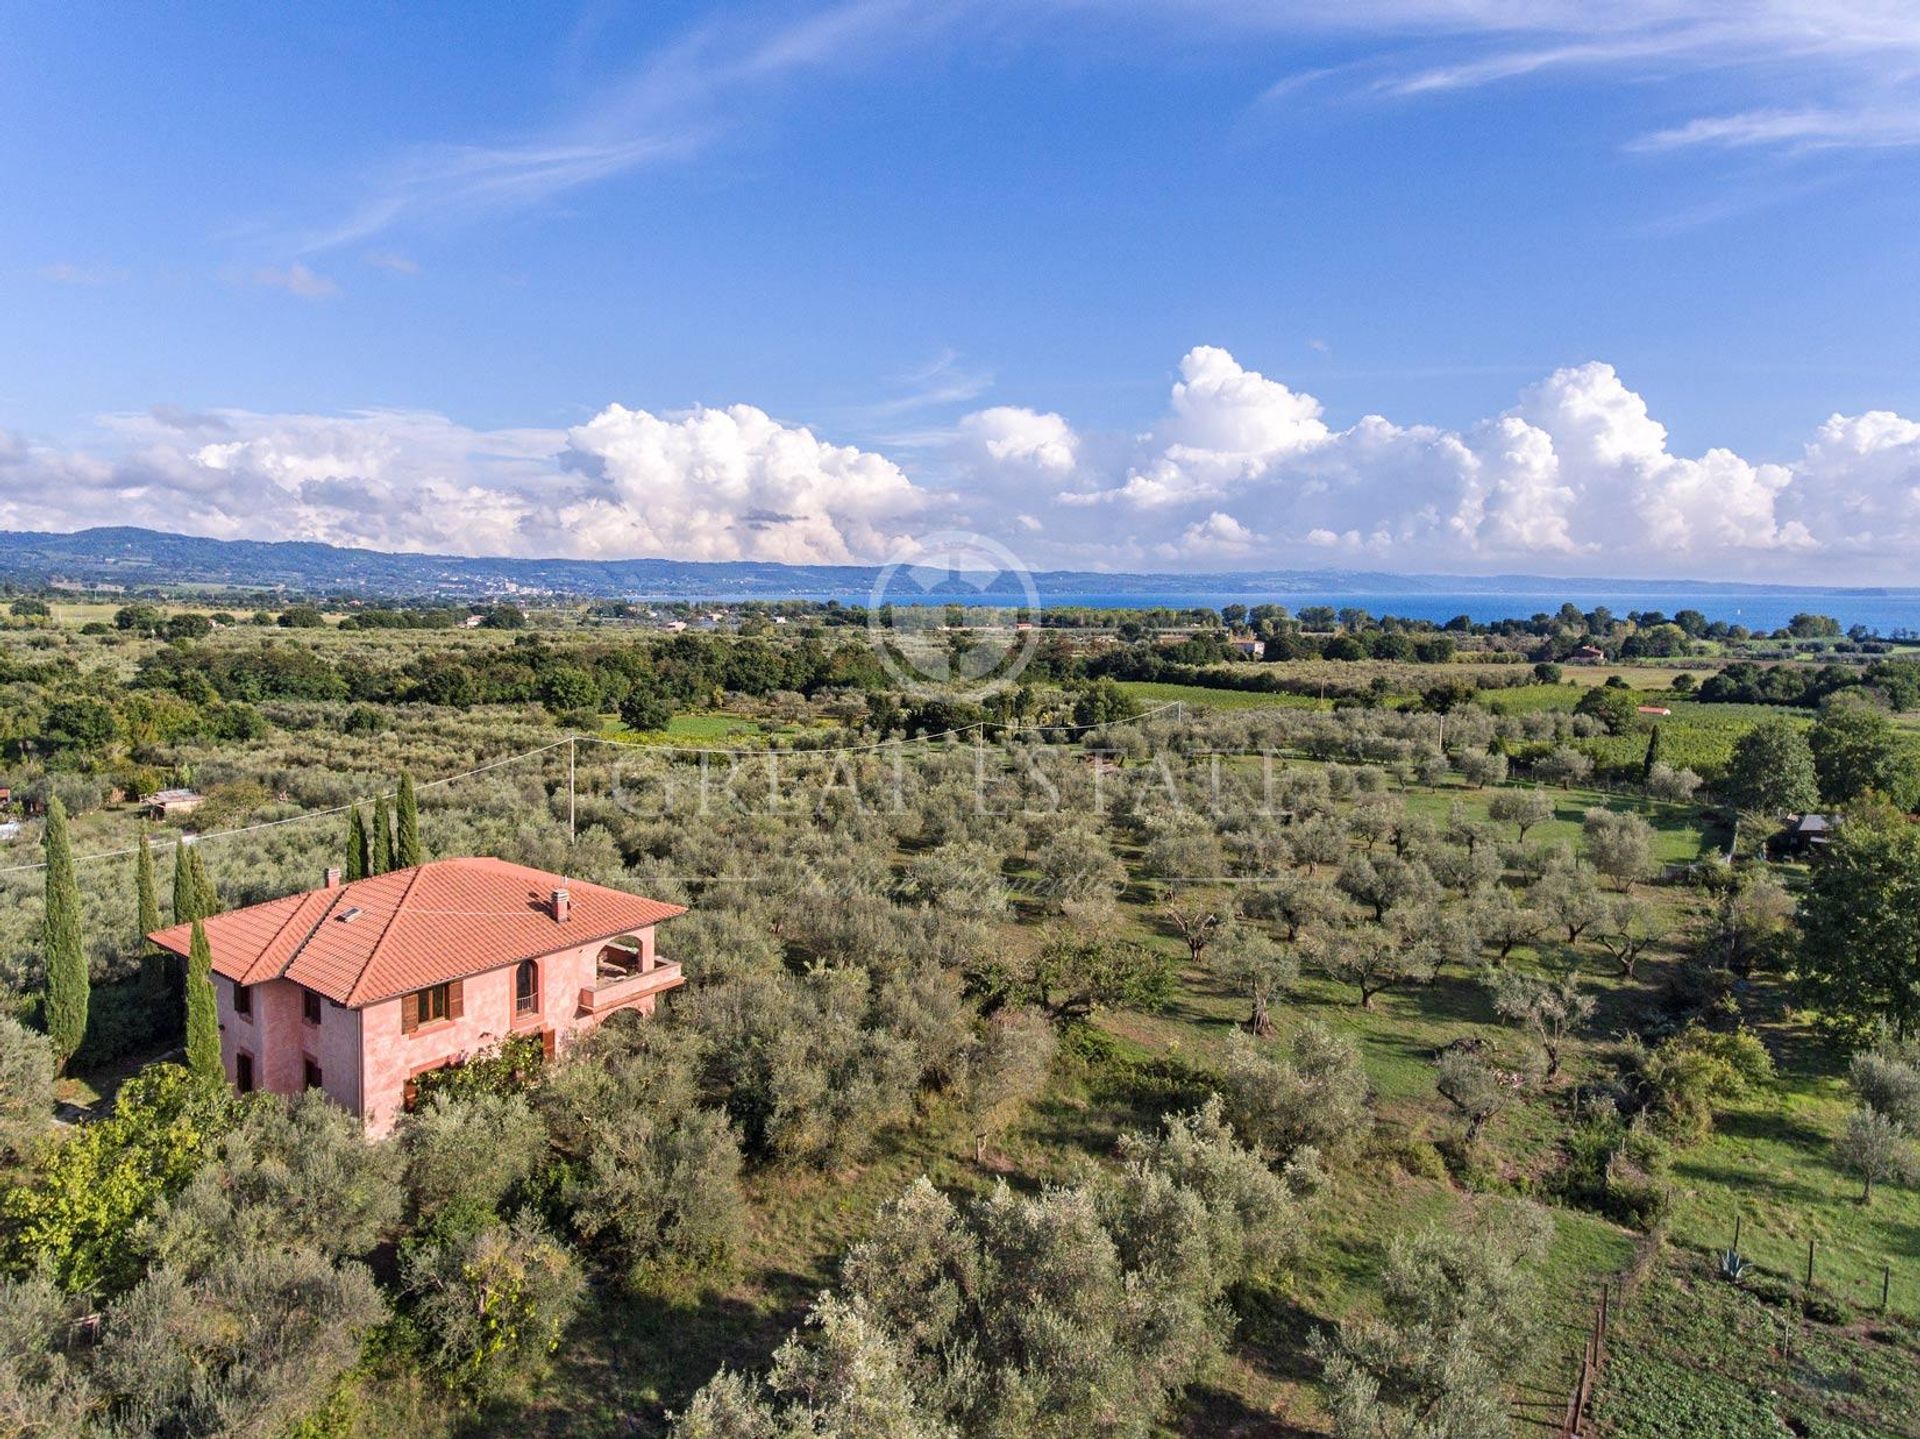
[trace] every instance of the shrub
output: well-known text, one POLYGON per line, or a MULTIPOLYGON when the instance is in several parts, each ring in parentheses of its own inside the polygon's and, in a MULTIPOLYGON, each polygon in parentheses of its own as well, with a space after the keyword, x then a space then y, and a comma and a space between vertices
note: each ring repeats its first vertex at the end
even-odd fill
POLYGON ((360 1265, 335 1266, 311 1249, 295 1248, 270 1257, 231 1252, 196 1279, 163 1265, 107 1311, 93 1368, 95 1388, 109 1400, 110 1433, 150 1435, 280 1434, 321 1404, 359 1355, 362 1338, 386 1313, 371 1276, 360 1265))
POLYGON ((143 1230, 143 1243, 156 1259, 194 1277, 213 1271, 228 1255, 263 1263, 284 1250, 307 1249, 332 1259, 367 1255, 400 1214, 399 1158, 391 1145, 369 1145, 358 1121, 316 1090, 288 1099, 262 1093, 246 1103, 239 1122, 219 1140, 216 1152, 177 1196, 163 1197, 143 1230))
POLYGON ((135 1228, 157 1202, 185 1187, 237 1116, 238 1104, 223 1086, 202 1086, 176 1065, 154 1065, 121 1086, 112 1115, 75 1130, 42 1160, 31 1181, 0 1194, 0 1220, 4 1227, 7 1267, 17 1273, 45 1261, 66 1290, 112 1294, 130 1287, 139 1277, 144 1259, 135 1228))
POLYGON ((1715 1032, 1694 1025, 1660 1043, 1640 1064, 1641 1079, 1649 1094, 1649 1106, 1664 1134, 1683 1144, 1699 1143, 1711 1132, 1715 1108, 1772 1078, 1772 1062, 1762 1042, 1750 1031, 1715 1032))
POLYGON ((427 1338, 429 1360, 451 1385, 474 1394, 494 1392, 544 1371, 582 1297, 583 1282, 579 1267, 568 1250, 528 1213, 508 1223, 492 1223, 470 1235, 416 1248, 408 1256, 405 1279, 416 1318, 427 1338))
POLYGON ((459 1099, 482 1095, 510 1095, 527 1091, 539 1082, 545 1062, 543 1041, 538 1034, 511 1036, 458 1062, 422 1073, 416 1080, 416 1104, 422 1104, 439 1095, 459 1099))
POLYGON ((528 1181, 546 1157, 547 1131, 523 1095, 479 1091, 465 1094, 437 1093, 416 1108, 401 1127, 398 1139, 405 1166, 405 1183, 412 1211, 418 1223, 440 1235, 469 1232, 497 1219, 500 1208, 528 1181))
POLYGON ((54 1096, 55 1061, 52 1046, 45 1036, 27 1028, 11 1018, 0 1014, 0 1161, 25 1159, 50 1130, 54 1096))

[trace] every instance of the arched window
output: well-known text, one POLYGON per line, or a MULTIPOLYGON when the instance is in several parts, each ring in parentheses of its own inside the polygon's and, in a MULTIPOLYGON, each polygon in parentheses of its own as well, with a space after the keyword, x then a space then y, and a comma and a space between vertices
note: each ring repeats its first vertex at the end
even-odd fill
POLYGON ((517 966, 515 980, 515 1015, 526 1015, 538 1013, 540 1008, 538 964, 532 960, 525 960, 517 966))

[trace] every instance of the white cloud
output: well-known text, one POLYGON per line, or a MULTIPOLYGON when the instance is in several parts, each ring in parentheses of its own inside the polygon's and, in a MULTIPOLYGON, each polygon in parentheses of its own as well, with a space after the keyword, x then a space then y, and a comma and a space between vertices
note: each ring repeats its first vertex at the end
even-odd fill
POLYGON ((296 296, 307 299, 320 299, 338 295, 340 286, 328 277, 318 274, 302 263, 296 262, 284 268, 260 268, 251 273, 251 282, 259 286, 284 289, 296 296))
MULTIPOLYGON (((1609 365, 1594 363, 1560 370, 1522 392, 1512 409, 1459 432, 1367 415, 1343 430, 1328 427, 1317 399, 1241 365, 1225 350, 1200 346, 1184 359, 1165 419, 1145 437, 1122 477, 1056 494, 1056 515, 1071 516, 1089 553, 1240 564, 1235 547, 1269 565, 1325 561, 1330 551, 1385 568, 1472 571, 1529 567, 1564 572, 1727 575, 1766 572, 1788 553, 1804 560, 1797 573, 1819 572, 1818 555, 1839 550, 1877 554, 1882 578, 1901 578, 1901 546, 1920 542, 1920 426, 1885 412, 1829 421, 1798 462, 1760 463, 1719 447, 1697 457, 1672 454, 1666 429, 1609 365), (1174 543, 1144 538, 1173 532, 1174 543)), ((1837 564, 1829 573, 1835 580, 1863 578, 1837 564)))
POLYGON ((66 261, 60 261, 43 267, 41 273, 44 279, 61 284, 90 287, 95 287, 118 283, 128 279, 130 271, 122 267, 106 265, 85 266, 66 261))
MULTIPOLYGON (((1336 7, 1305 0, 1195 0, 1183 13, 1203 15, 1231 30, 1289 28, 1360 35, 1379 48, 1346 71, 1376 95, 1427 98, 1569 73, 1675 85, 1708 73, 1720 95, 1744 84, 1757 103, 1730 115, 1697 117, 1645 136, 1634 148, 1673 149, 1688 146, 1869 149, 1920 144, 1920 9, 1899 0, 1534 0, 1353 0, 1336 7), (1413 42, 1396 51, 1386 47, 1395 40, 1413 42)), ((1283 82, 1269 93, 1284 97, 1300 87, 1283 82)))
POLYGON ((1679 455, 1646 401, 1605 363, 1565 367, 1521 391, 1511 408, 1458 430, 1367 415, 1337 428, 1317 398, 1241 364, 1227 350, 1200 346, 1183 358, 1163 414, 1135 433, 1088 432, 1055 411, 1001 405, 962 418, 949 441, 917 453, 911 470, 875 449, 838 444, 747 404, 663 414, 613 404, 574 429, 475 430, 433 413, 379 410, 335 416, 155 410, 107 419, 103 444, 75 451, 0 432, 0 528, 53 529, 131 523, 222 537, 311 539, 407 551, 835 563, 882 562, 914 534, 963 527, 1000 539, 1035 567, 1245 569, 1341 564, 1404 571, 1773 578, 1790 559, 1796 581, 1909 583, 1920 540, 1920 423, 1883 410, 1828 418, 1797 454, 1762 460, 1720 447, 1679 455))
POLYGON ((300 539, 401 551, 838 563, 882 559, 896 548, 926 497, 893 462, 877 454, 829 444, 746 405, 663 417, 615 405, 576 429, 475 431, 433 413, 380 411, 342 416, 156 413, 112 417, 106 426, 120 453, 112 459, 9 440, 0 446, 0 528, 61 530, 100 524, 138 524, 223 538, 300 539))
POLYGON ((611 556, 651 553, 710 560, 747 558, 795 563, 840 563, 882 557, 906 538, 902 522, 922 506, 924 497, 895 463, 877 454, 822 442, 804 428, 786 427, 752 406, 736 405, 669 419, 615 405, 569 433, 567 464, 582 476, 584 488, 569 500, 541 511, 529 527, 578 553, 611 556))
POLYGON ((997 406, 965 416, 959 424, 963 436, 988 462, 1059 475, 1073 470, 1077 461, 1078 435, 1060 415, 1013 406, 997 406))
POLYGON ((647 167, 696 155, 739 124, 756 100, 814 74, 858 66, 895 45, 936 31, 964 7, 955 0, 844 0, 799 18, 733 15, 703 23, 646 56, 618 83, 594 95, 573 113, 546 129, 481 142, 425 144, 390 155, 360 180, 357 197, 335 218, 292 238, 300 253, 313 253, 409 226, 440 225, 535 208, 577 189, 647 167))
POLYGON ((1255 555, 1261 538, 1230 514, 1216 511, 1186 526, 1177 542, 1155 547, 1155 556, 1170 561, 1192 563, 1243 561, 1255 555))

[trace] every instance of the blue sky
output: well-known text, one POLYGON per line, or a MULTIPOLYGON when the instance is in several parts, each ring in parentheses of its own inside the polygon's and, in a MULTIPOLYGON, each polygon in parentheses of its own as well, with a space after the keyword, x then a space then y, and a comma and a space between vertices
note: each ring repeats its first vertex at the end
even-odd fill
POLYGON ((449 550, 872 559, 933 528, 981 530, 1044 562, 1161 569, 1308 563, 1458 570, 1749 574, 1792 564, 1830 578, 1917 579, 1904 556, 1920 525, 1920 228, 1920 10, 1888 0, 1624 0, 1604 8, 1552 0, 853 2, 837 5, 336 6, 131 8, 17 7, 0 59, 0 525, 63 529, 120 518, 203 532, 449 550))

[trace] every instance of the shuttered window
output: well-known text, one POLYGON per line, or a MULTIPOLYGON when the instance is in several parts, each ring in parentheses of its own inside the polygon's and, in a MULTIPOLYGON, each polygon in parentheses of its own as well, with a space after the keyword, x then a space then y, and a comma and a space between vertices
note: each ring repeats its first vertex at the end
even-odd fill
POLYGON ((463 994, 461 981, 453 981, 410 993, 402 997, 402 1032, 411 1032, 419 1027, 445 1021, 458 1020, 463 1016, 463 994))

